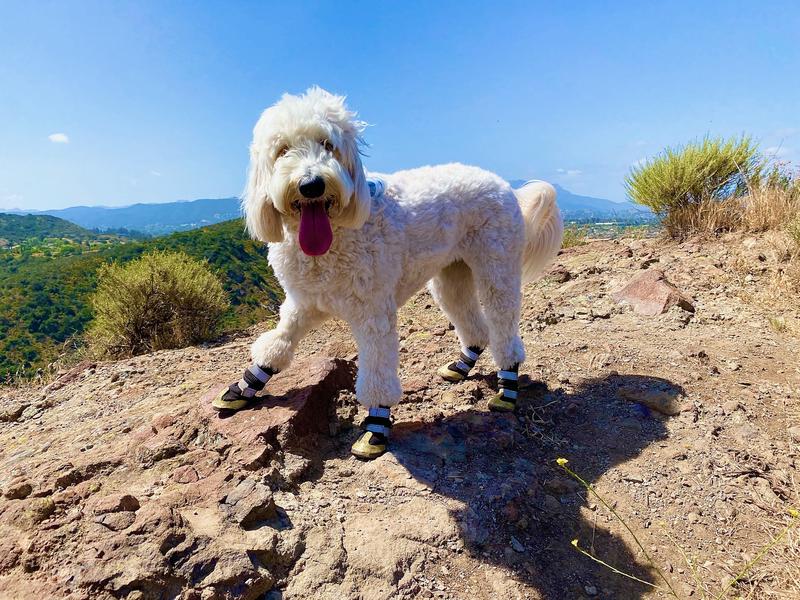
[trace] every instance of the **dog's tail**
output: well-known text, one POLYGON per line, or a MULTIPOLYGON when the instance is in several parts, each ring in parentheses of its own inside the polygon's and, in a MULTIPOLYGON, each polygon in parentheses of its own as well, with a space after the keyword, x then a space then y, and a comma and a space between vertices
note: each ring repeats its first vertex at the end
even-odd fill
POLYGON ((563 221, 556 202, 556 191, 552 185, 543 181, 534 180, 528 182, 519 189, 514 190, 520 205, 525 225, 525 236, 526 242, 523 254, 522 277, 523 284, 532 281, 538 277, 546 266, 556 255, 561 247, 563 235, 563 221))

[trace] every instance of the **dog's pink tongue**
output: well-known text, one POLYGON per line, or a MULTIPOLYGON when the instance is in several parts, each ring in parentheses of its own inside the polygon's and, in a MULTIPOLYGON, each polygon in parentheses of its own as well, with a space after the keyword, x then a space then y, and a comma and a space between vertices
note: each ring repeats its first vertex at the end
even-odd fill
POLYGON ((325 202, 315 202, 302 205, 299 232, 299 244, 304 253, 311 256, 317 256, 325 254, 331 246, 333 237, 331 226, 325 208, 325 202))

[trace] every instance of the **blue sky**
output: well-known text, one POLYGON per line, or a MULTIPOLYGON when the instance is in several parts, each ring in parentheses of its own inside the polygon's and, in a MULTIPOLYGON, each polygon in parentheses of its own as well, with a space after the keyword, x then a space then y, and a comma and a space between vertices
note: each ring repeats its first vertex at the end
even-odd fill
POLYGON ((243 186, 250 132, 259 112, 286 91, 298 92, 315 83, 346 96, 369 124, 367 168, 384 171, 450 161, 478 164, 507 178, 544 178, 579 193, 624 200, 622 181, 631 164, 664 148, 707 134, 733 135, 746 132, 785 160, 800 160, 800 3, 786 2, 424 2, 11 2, 0 0, 0 207, 39 209, 84 204, 115 205, 237 195, 243 186))

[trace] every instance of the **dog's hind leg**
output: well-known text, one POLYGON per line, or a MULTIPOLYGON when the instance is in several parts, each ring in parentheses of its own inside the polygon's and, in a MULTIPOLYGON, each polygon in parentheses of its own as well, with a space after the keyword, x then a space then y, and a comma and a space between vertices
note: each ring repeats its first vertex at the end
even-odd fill
POLYGON ((461 352, 458 359, 439 368, 438 374, 446 380, 456 382, 465 379, 488 343, 489 339, 488 327, 479 303, 472 270, 462 261, 457 261, 447 266, 429 282, 429 289, 436 302, 454 326, 461 346, 461 352))
POLYGON ((271 377, 276 373, 288 367, 293 357, 296 345, 309 330, 325 321, 328 316, 316 309, 297 306, 291 298, 287 297, 280 309, 280 319, 276 328, 262 334, 251 347, 252 365, 246 369, 241 380, 232 385, 211 403, 216 410, 239 410, 247 407, 258 391, 262 390, 271 377))
POLYGON ((519 333, 519 323, 521 308, 521 279, 519 261, 499 260, 492 260, 491 256, 484 255, 483 259, 473 267, 476 274, 479 295, 489 327, 489 345, 495 362, 499 368, 497 375, 500 391, 489 401, 489 409, 499 411, 513 411, 516 406, 518 371, 519 365, 525 360, 525 349, 519 333))

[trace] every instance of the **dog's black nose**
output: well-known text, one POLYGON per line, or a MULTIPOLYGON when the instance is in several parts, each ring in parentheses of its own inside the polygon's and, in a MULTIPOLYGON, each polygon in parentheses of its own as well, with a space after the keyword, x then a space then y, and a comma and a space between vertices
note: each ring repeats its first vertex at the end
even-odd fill
POLYGON ((316 198, 322 195, 325 190, 325 183, 321 176, 309 176, 302 179, 299 184, 299 192, 306 198, 316 198))

